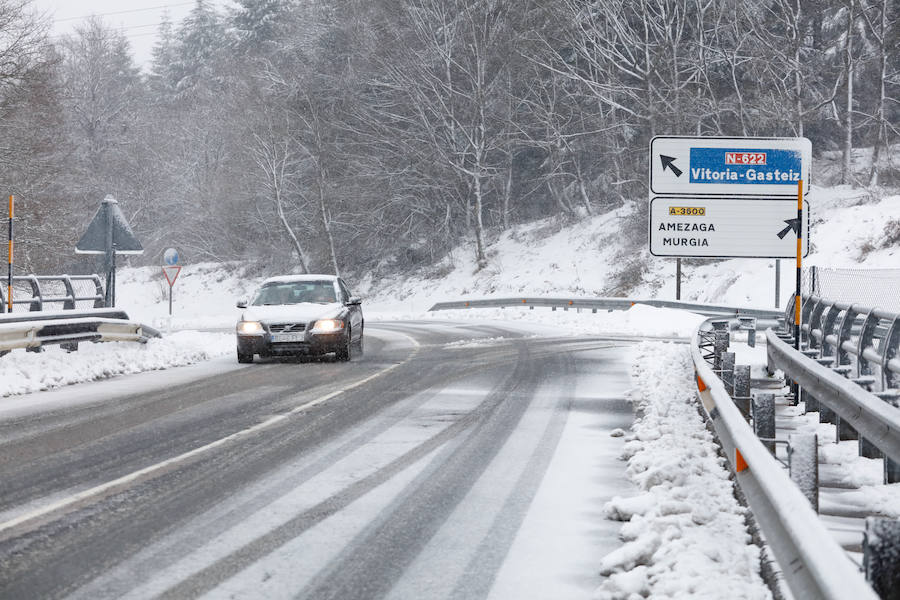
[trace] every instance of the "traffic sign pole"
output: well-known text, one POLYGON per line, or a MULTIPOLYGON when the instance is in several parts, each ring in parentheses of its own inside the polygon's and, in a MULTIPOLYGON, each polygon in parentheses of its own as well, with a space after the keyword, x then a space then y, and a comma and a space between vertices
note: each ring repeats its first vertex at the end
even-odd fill
MULTIPOLYGON (((801 281, 802 259, 802 227, 798 225, 797 230, 796 261, 796 280, 795 303, 795 319, 794 332, 795 336, 794 345, 796 350, 800 350, 801 310, 801 281)), ((803 182, 802 179, 798 182, 798 188, 797 219, 799 224, 803 224, 803 182)))

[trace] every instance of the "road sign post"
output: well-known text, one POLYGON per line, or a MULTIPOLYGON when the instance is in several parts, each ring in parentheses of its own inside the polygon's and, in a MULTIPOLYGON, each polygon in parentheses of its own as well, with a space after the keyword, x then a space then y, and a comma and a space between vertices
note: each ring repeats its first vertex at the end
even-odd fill
POLYGON ((799 351, 800 347, 801 320, 801 286, 802 264, 803 251, 802 250, 802 242, 805 238, 802 234, 802 228, 798 225, 803 222, 803 180, 798 181, 797 198, 797 225, 795 229, 797 237, 796 246, 796 277, 795 308, 794 345, 795 349, 799 351))
POLYGON ((164 260, 166 264, 162 266, 163 273, 168 283, 169 287, 168 300, 169 298, 169 316, 171 317, 173 313, 173 288, 181 269, 177 264, 179 260, 179 256, 178 251, 174 248, 168 248, 164 253, 164 260))
POLYGON ((82 237, 76 245, 76 254, 105 254, 105 266, 107 274, 106 303, 107 307, 115 306, 115 282, 116 254, 143 254, 143 249, 130 227, 116 200, 109 194, 102 202, 100 207, 82 237))

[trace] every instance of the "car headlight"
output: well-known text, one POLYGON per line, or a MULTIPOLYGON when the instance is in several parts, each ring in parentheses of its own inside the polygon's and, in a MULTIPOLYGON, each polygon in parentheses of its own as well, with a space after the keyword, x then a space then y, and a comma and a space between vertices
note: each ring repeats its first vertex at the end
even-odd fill
POLYGON ((256 321, 242 321, 237 324, 237 332, 244 334, 255 334, 263 332, 263 328, 261 323, 256 321))
POLYGON ((314 331, 322 333, 331 333, 343 329, 344 325, 343 321, 336 319, 323 319, 315 322, 313 329, 314 331))

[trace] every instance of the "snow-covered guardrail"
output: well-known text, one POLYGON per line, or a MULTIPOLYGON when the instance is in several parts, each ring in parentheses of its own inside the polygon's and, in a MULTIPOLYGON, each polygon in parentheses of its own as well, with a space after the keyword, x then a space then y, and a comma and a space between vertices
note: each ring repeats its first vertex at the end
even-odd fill
POLYGON ((50 344, 72 344, 83 341, 129 341, 145 343, 149 338, 161 336, 157 330, 129 320, 127 314, 121 310, 102 310, 66 311, 48 313, 0 314, 0 352, 21 348, 35 348, 50 344))
POLYGON ((627 310, 637 303, 653 307, 686 310, 704 315, 721 317, 738 315, 775 320, 783 317, 781 311, 761 309, 749 309, 717 305, 652 299, 646 300, 622 298, 573 298, 551 297, 509 297, 462 300, 435 303, 429 310, 434 311, 456 309, 479 308, 502 308, 516 306, 587 309, 594 310, 627 310))
POLYGON ((701 333, 712 329, 712 318, 698 328, 691 345, 692 358, 698 379, 698 395, 733 470, 738 483, 795 599, 858 600, 877 600, 877 596, 853 563, 820 521, 808 500, 794 483, 781 465, 757 437, 728 393, 724 384, 707 362, 701 349, 701 333))
POLYGON ((900 410, 847 378, 793 348, 782 340, 771 329, 766 332, 769 370, 781 369, 788 378, 800 385, 804 395, 808 394, 829 408, 867 440, 896 462, 900 462, 900 410))
POLYGON ((802 340, 811 349, 819 349, 823 359, 831 359, 833 367, 839 367, 854 364, 857 378, 871 376, 874 367, 879 369, 882 389, 900 388, 900 318, 900 314, 855 304, 837 302, 813 296, 803 297, 802 312, 802 340))
MULTIPOLYGON (((13 297, 13 305, 28 305, 28 311, 43 311, 46 304, 62 304, 61 309, 75 309, 79 302, 92 302, 94 308, 100 308, 104 306, 104 294, 100 278, 96 275, 71 276, 67 275, 55 276, 46 276, 28 275, 28 276, 13 276, 13 284, 28 284, 31 295, 25 298, 13 297), (90 287, 90 293, 77 295, 74 284, 79 282, 90 287), (56 293, 52 290, 61 288, 64 293, 56 293)), ((8 300, 5 295, 4 286, 0 286, 0 314, 7 311, 8 300)))

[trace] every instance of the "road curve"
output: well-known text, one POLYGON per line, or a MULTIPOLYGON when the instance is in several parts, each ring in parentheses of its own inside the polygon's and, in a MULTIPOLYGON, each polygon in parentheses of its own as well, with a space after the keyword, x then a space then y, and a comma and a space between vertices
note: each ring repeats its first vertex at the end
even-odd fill
POLYGON ((281 361, 222 368, 213 376, 183 380, 176 386, 149 385, 63 406, 0 415, 0 598, 518 598, 584 598, 600 583, 594 570, 603 553, 616 547, 616 529, 599 515, 601 504, 612 495, 630 492, 618 456, 622 439, 609 437, 610 430, 631 425, 631 406, 623 397, 629 383, 623 351, 629 342, 591 338, 539 338, 501 324, 422 322, 367 324, 366 354, 348 363, 281 361))

